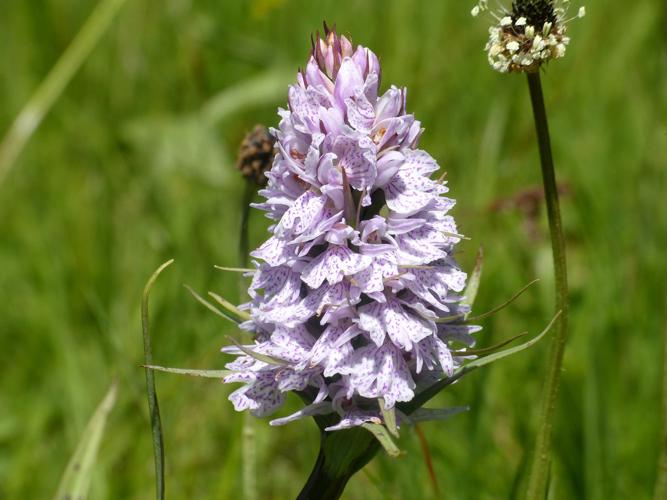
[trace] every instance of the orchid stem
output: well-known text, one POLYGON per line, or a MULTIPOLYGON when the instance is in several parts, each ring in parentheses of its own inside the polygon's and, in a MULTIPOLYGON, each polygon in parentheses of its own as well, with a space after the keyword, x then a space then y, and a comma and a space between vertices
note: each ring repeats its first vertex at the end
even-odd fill
POLYGON ((321 429, 319 456, 305 485, 297 497, 297 500, 336 500, 340 498, 349 480, 371 460, 380 449, 379 442, 367 431, 359 427, 335 432, 325 432, 320 425, 321 429))
POLYGON ((558 191, 556 182, 549 134, 547 117, 539 72, 532 72, 527 74, 540 155, 541 166, 554 263, 556 311, 561 311, 552 341, 542 399, 539 424, 527 489, 527 498, 531 500, 544 499, 546 494, 550 463, 550 449, 553 421, 558 394, 561 370, 567 334, 568 292, 565 241, 561 220, 558 191))

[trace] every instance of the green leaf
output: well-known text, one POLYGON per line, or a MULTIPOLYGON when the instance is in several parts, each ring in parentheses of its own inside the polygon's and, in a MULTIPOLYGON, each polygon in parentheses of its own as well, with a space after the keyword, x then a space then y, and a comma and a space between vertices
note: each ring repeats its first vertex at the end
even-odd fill
POLYGON ((476 356, 489 354, 494 352, 518 339, 526 336, 529 333, 524 332, 493 346, 485 348, 475 349, 469 349, 462 351, 449 351, 454 356, 476 356))
POLYGON ((478 250, 474 267, 467 284, 461 304, 469 306, 471 310, 476 299, 483 269, 483 262, 484 258, 483 249, 480 245, 478 250))
MULTIPOLYGON (((145 371, 148 403, 153 441, 154 455, 156 478, 156 496, 158 500, 164 500, 164 445, 158 399, 155 386, 154 372, 146 367, 145 371)), ((142 329, 143 335, 144 357, 145 365, 152 365, 152 353, 151 340, 149 326, 149 308, 148 310, 150 292, 155 282, 163 270, 172 264, 175 260, 171 259, 160 266, 149 279, 144 288, 142 296, 141 309, 142 329)))
POLYGON ((487 317, 492 315, 508 306, 526 291, 532 285, 539 281, 539 279, 535 279, 523 287, 509 299, 501 304, 486 312, 473 317, 469 317, 469 314, 461 314, 435 319, 435 323, 449 323, 454 321, 463 320, 467 323, 476 322, 487 317))
POLYGON ((253 273, 257 271, 257 269, 244 268, 232 267, 227 267, 215 265, 214 268, 219 270, 231 272, 248 273, 253 273))
POLYGON ((239 323, 250 320, 251 318, 250 314, 244 311, 239 310, 237 306, 234 305, 225 299, 218 295, 213 292, 208 292, 208 295, 221 305, 230 316, 236 317, 239 323))
POLYGON ((108 416, 116 401, 117 393, 117 383, 113 382, 103 399, 94 412, 83 433, 74 453, 71 457, 65 470, 54 498, 55 500, 82 499, 87 497, 94 466, 108 416))
POLYGON ((364 423, 362 427, 372 433, 388 454, 392 457, 398 457, 401 453, 399 449, 393 441, 386 427, 380 424, 364 423))
POLYGON ((548 332, 561 314, 560 310, 552 319, 543 331, 539 335, 528 341, 520 345, 471 361, 458 370, 462 371, 467 371, 484 366, 522 351, 529 348, 541 340, 548 332))
POLYGON ((287 361, 267 355, 255 352, 251 349, 244 346, 238 342, 234 339, 228 336, 228 340, 234 344, 238 348, 247 355, 253 358, 266 363, 274 365, 285 366, 291 365, 287 361))
POLYGON ((399 435, 396 422, 395 408, 387 409, 385 406, 385 402, 383 397, 378 399, 379 404, 383 417, 386 426, 389 431, 393 436, 398 437, 399 435))
POLYGON ((153 365, 142 365, 142 367, 155 371, 167 372, 168 373, 197 377, 212 378, 220 379, 234 372, 230 370, 210 370, 188 369, 176 368, 153 365))
POLYGON ((417 394, 410 402, 398 404, 398 409, 407 415, 415 411, 437 394, 443 389, 474 369, 481 367, 503 358, 522 351, 530 347, 541 340, 551 328, 561 313, 560 310, 552 319, 544 330, 537 336, 521 345, 474 360, 456 370, 451 377, 439 381, 417 394))
POLYGON ((467 322, 472 322, 478 321, 492 315, 508 306, 518 298, 531 286, 539 281, 539 279, 535 279, 523 287, 517 292, 509 299, 503 303, 484 313, 477 316, 465 318, 467 322))
POLYGON ((455 415, 468 411, 470 408, 466 406, 457 407, 441 409, 421 408, 412 413, 408 418, 411 423, 439 420, 444 420, 450 418, 455 415))
POLYGON ((232 322, 238 326, 242 321, 225 312, 224 312, 219 309, 202 297, 188 285, 183 285, 193 296, 193 297, 207 308, 219 316, 232 322))

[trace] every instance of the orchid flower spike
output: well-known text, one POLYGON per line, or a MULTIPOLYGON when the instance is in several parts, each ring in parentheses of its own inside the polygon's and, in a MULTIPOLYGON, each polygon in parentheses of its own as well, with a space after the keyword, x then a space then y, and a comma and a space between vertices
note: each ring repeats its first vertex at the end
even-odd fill
POLYGON ((477 327, 462 323, 469 307, 461 302, 467 278, 452 256, 461 236, 449 211, 456 202, 444 196, 448 187, 429 177, 440 168, 433 157, 417 147, 423 128, 413 115, 406 112, 406 89, 393 86, 379 95, 381 70, 377 56, 365 47, 357 46, 325 25, 324 37, 316 37, 308 63, 288 92, 288 109, 279 109, 280 125, 271 131, 276 139, 276 154, 266 188, 259 192, 267 201, 256 205, 274 222, 269 239, 252 253, 256 269, 249 290, 251 301, 243 306, 252 318, 241 325, 256 336, 253 345, 224 347, 223 351, 238 357, 226 366, 233 372, 224 382, 244 384, 229 396, 236 410, 249 410, 258 417, 274 413, 283 403, 286 392, 295 391, 308 405, 293 415, 271 421, 276 426, 309 415, 334 414, 329 431, 383 421, 383 415, 398 403, 411 401, 418 391, 452 374, 465 358, 465 349, 450 347, 452 341, 472 347, 477 327))
POLYGON ((511 10, 503 8, 495 12, 488 9, 488 0, 480 0, 470 12, 475 17, 485 12, 494 20, 494 25, 489 30, 490 36, 485 48, 490 66, 500 72, 536 72, 542 64, 550 60, 563 57, 570 40, 566 33, 568 24, 572 19, 585 17, 585 7, 580 7, 576 16, 567 17, 571 0, 517 0, 513 2, 511 10))

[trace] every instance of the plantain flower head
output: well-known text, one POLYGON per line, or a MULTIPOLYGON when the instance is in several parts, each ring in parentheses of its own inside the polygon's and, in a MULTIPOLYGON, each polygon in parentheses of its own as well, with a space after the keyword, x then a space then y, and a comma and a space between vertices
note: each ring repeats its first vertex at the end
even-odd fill
POLYGON ((576 15, 568 18, 570 0, 515 0, 510 11, 503 8, 496 12, 489 10, 487 0, 480 0, 470 13, 475 17, 486 11, 495 21, 493 26, 489 29, 489 40, 485 47, 490 65, 499 72, 536 72, 542 64, 550 60, 563 57, 571 39, 566 35, 568 22, 575 18, 582 18, 585 14, 585 7, 580 7, 576 15))
POLYGON ((253 344, 222 349, 238 357, 226 366, 233 372, 224 381, 244 384, 229 396, 235 408, 265 417, 282 406, 286 392, 297 392, 308 405, 293 415, 271 421, 276 426, 309 415, 334 414, 333 430, 382 421, 380 399, 385 410, 413 399, 418 391, 453 373, 477 328, 461 323, 468 310, 460 301, 467 279, 452 255, 461 237, 449 212, 455 201, 444 196, 448 189, 444 183, 430 178, 440 167, 430 155, 417 147, 423 128, 413 115, 406 112, 406 89, 393 86, 379 94, 380 66, 377 56, 366 47, 356 46, 325 26, 324 37, 314 40, 311 56, 289 91, 287 109, 279 109, 280 125, 274 130, 276 154, 266 188, 259 192, 266 200, 256 205, 273 221, 268 239, 252 253, 255 267, 249 291, 252 300, 243 306, 252 318, 242 326, 255 335, 253 344), (459 345, 453 354, 452 341, 459 345))

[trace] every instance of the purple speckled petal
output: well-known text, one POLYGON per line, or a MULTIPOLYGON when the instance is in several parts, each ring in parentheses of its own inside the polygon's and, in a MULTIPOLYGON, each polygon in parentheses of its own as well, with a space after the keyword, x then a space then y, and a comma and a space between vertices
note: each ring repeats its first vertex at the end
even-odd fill
POLYGON ((368 100, 363 92, 359 91, 354 95, 356 96, 346 98, 345 102, 347 109, 347 116, 349 124, 358 131, 361 132, 368 133, 372 128, 375 118, 375 111, 373 106, 368 100))
POLYGON ((446 250, 442 248, 448 244, 448 239, 440 232, 427 224, 404 234, 396 236, 399 251, 398 256, 402 264, 414 264, 416 265, 427 264, 436 260, 448 257, 446 250))
POLYGON ((354 95, 357 89, 363 87, 364 81, 360 70, 351 58, 345 58, 342 63, 335 82, 334 95, 336 101, 340 107, 344 107, 345 99, 354 95))
POLYGON ((237 411, 242 411, 248 409, 257 417, 263 417, 272 413, 283 404, 284 398, 282 394, 278 389, 275 381, 273 372, 265 372, 258 376, 256 381, 237 390, 230 394, 229 399, 233 404, 237 411))
POLYGON ((399 271, 396 263, 386 258, 378 257, 373 260, 370 266, 353 276, 354 283, 365 293, 378 292, 384 291, 385 286, 385 279, 391 276, 397 275, 399 271))
POLYGON ((415 213, 423 209, 433 200, 434 196, 432 193, 419 189, 414 183, 413 175, 408 175, 400 170, 384 188, 387 204, 390 209, 401 214, 410 214, 415 213))
POLYGON ((328 249, 317 257, 304 267, 302 274, 302 280, 312 288, 319 288, 325 280, 330 284, 335 284, 341 281, 344 276, 352 275, 369 266, 371 262, 371 258, 367 256, 355 253, 346 247, 335 245, 330 245, 328 249))
POLYGON ((349 375, 351 385, 360 396, 372 399, 383 397, 387 408, 392 408, 397 401, 409 401, 414 395, 413 389, 415 385, 408 367, 402 356, 401 351, 391 344, 385 344, 380 347, 370 345, 356 350, 340 371, 349 375))
POLYGON ((294 256, 294 252, 287 246, 286 241, 274 236, 273 236, 255 251, 251 252, 251 256, 263 260, 272 266, 279 266, 286 263, 294 256))
POLYGON ((306 417, 331 413, 333 412, 332 406, 330 402, 319 402, 305 407, 298 411, 288 416, 272 420, 268 423, 272 426, 281 426, 306 417))
POLYGON ((385 334, 389 336, 393 344, 407 352, 412 350, 413 343, 418 342, 424 338, 435 333, 435 327, 430 326, 427 322, 405 311, 400 302, 394 299, 388 299, 386 303, 373 303, 363 306, 359 310, 359 327, 367 332, 375 344, 379 346, 383 344, 385 339, 385 334))
POLYGON ((353 410, 344 414, 338 424, 325 428, 325 431, 329 432, 346 429, 362 425, 365 423, 373 423, 378 424, 383 423, 379 411, 371 411, 353 410))
POLYGON ((376 104, 375 111, 378 123, 390 118, 396 117, 405 113, 405 102, 404 91, 392 85, 378 100, 376 104))
POLYGON ((376 173, 375 144, 367 137, 358 137, 339 136, 336 140, 333 147, 333 151, 338 157, 338 166, 345 170, 351 186, 359 190, 363 190, 372 187, 375 181, 376 173))
POLYGON ((275 231, 276 235, 283 237, 289 234, 300 234, 317 222, 321 216, 325 207, 327 201, 327 197, 312 191, 307 191, 293 203, 293 204, 285 213, 281 219, 275 231))

